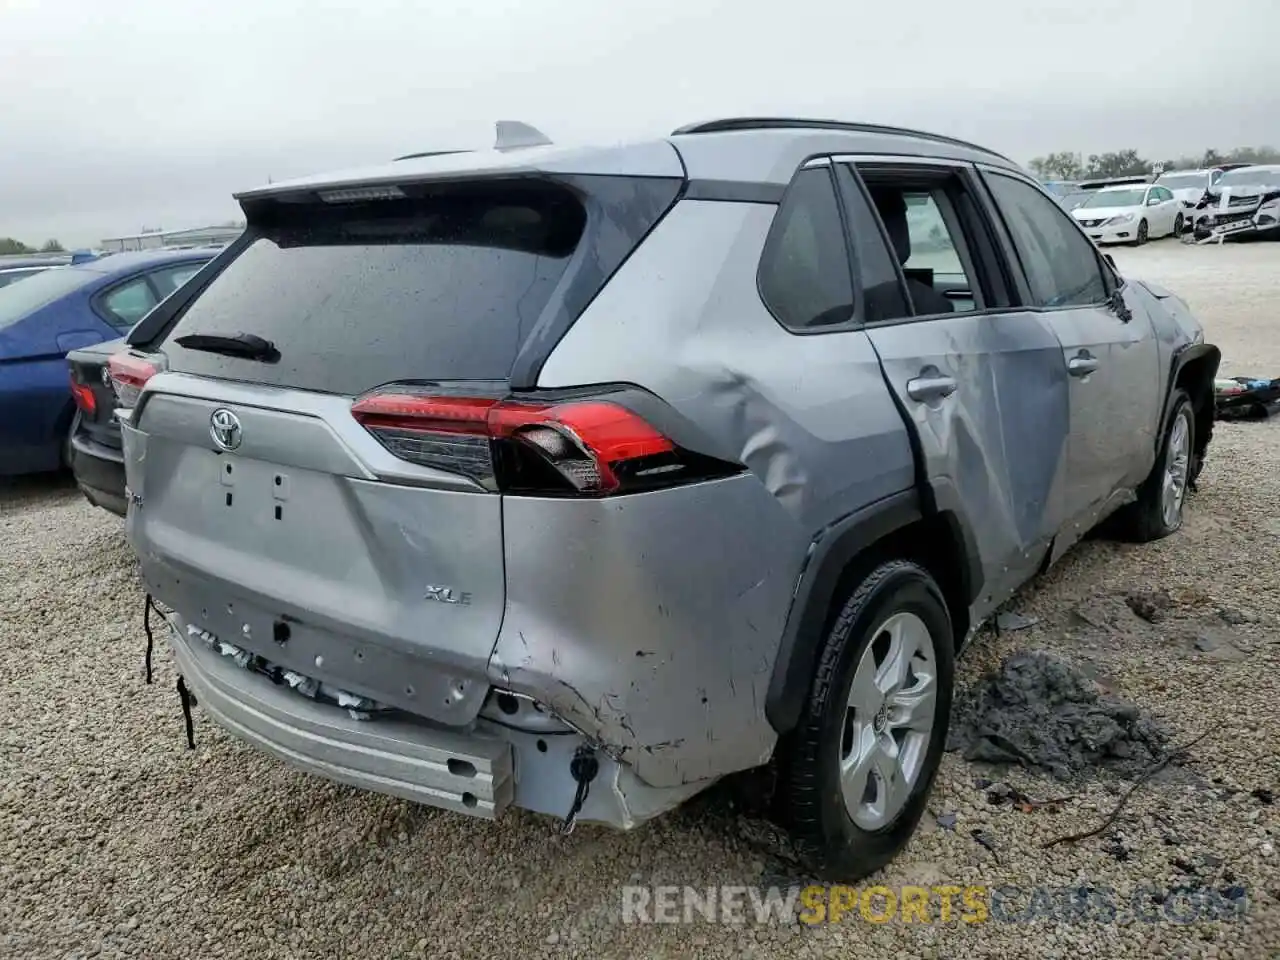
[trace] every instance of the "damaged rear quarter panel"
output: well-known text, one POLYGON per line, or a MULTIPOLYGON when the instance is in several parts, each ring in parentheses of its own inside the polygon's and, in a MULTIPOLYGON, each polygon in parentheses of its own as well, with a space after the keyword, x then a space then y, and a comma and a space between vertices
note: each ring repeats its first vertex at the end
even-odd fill
POLYGON ((674 786, 761 764, 769 757, 775 738, 763 718, 763 703, 793 584, 788 572, 797 562, 788 547, 790 520, 753 477, 743 475, 693 486, 626 497, 588 501, 504 498, 508 611, 488 671, 495 685, 535 696, 654 786, 674 786))
POLYGON ((636 384, 662 399, 719 445, 714 454, 745 464, 746 473, 728 480, 592 504, 526 505, 510 497, 504 514, 509 608, 490 673, 498 685, 507 672, 538 697, 541 685, 554 692, 556 710, 623 757, 647 783, 665 785, 721 775, 765 761, 776 737, 764 714, 765 695, 805 553, 816 534, 860 508, 914 486, 914 467, 909 437, 866 334, 854 329, 799 336, 784 329, 762 304, 756 286, 757 267, 776 206, 683 199, 662 221, 574 325, 545 363, 538 386, 548 388, 607 382, 636 384), (573 574, 545 567, 565 563, 573 574))

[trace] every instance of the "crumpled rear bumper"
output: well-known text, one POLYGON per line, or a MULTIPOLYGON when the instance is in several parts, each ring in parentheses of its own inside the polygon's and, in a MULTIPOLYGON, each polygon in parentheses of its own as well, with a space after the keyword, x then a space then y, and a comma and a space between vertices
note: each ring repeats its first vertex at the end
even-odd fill
POLYGON ((248 743, 300 769, 350 785, 493 820, 513 801, 514 765, 510 743, 478 733, 449 730, 425 723, 383 718, 374 723, 353 719, 345 710, 311 700, 242 667, 175 627, 171 630, 170 645, 179 671, 201 706, 221 726, 248 743))
MULTIPOLYGON (((525 729, 481 719, 468 726, 448 728, 427 721, 379 716, 374 719, 355 719, 349 710, 308 698, 284 683, 247 669, 199 637, 200 630, 184 626, 179 615, 171 614, 168 619, 169 644, 178 670, 203 711, 235 737, 303 771, 355 787, 486 819, 498 819, 510 805, 560 818, 569 812, 577 786, 569 772, 571 758, 584 743, 583 737, 550 716, 543 716, 539 729, 525 729)), ((630 768, 598 753, 599 772, 576 819, 627 830, 676 806, 708 785, 700 783, 656 789, 640 781, 630 768)), ((512 722, 530 724, 526 701, 512 722)))

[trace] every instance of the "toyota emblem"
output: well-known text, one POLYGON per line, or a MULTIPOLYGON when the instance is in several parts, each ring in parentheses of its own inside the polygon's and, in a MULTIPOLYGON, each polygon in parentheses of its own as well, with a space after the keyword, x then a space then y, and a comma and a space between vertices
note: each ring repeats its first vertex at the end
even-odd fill
POLYGON ((223 450, 229 451, 234 450, 240 446, 242 435, 241 424, 238 418, 231 410, 224 408, 218 408, 211 414, 210 423, 210 434, 216 445, 223 450))

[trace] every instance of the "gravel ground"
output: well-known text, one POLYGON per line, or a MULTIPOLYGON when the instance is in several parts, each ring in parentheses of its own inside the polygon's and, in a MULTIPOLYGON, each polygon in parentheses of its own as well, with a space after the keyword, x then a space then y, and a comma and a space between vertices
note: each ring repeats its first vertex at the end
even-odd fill
MULTIPOLYGON (((160 653, 155 687, 142 684, 142 598, 119 521, 88 506, 65 481, 28 480, 0 489, 0 701, 7 715, 0 729, 0 955, 26 958, 87 956, 224 957, 576 955, 632 957, 873 956, 931 957, 1202 956, 1258 958, 1280 956, 1280 807, 1250 792, 1280 789, 1280 590, 1280 426, 1280 421, 1220 425, 1183 533, 1144 548, 1087 541, 1011 606, 1039 622, 1027 629, 980 638, 961 664, 961 683, 971 684, 1010 652, 1037 648, 1070 659, 1168 725, 1177 743, 1209 731, 1182 764, 1138 789, 1114 827, 1099 837, 1042 850, 1044 840, 1097 825, 1116 803, 1124 782, 1098 779, 1069 790, 1024 773, 993 774, 948 754, 925 825, 878 882, 1032 887, 1087 884, 1119 890, 1245 887, 1249 905, 1244 920, 1173 923, 1154 905, 1159 922, 1027 922, 795 925, 631 925, 618 922, 625 884, 757 884, 774 867, 711 802, 697 804, 626 836, 584 826, 562 840, 548 820, 518 813, 494 825, 347 789, 293 772, 239 744, 197 713, 197 752, 185 750, 171 661, 160 653), (998 779, 1033 798, 1075 794, 1059 805, 1029 809, 989 803, 974 778, 998 779), (1124 596, 1165 590, 1169 610, 1153 625, 1131 614, 1124 596)), ((1279 243, 1191 248, 1167 241, 1115 254, 1124 272, 1165 283, 1188 299, 1225 355, 1224 372, 1280 375, 1279 243)))

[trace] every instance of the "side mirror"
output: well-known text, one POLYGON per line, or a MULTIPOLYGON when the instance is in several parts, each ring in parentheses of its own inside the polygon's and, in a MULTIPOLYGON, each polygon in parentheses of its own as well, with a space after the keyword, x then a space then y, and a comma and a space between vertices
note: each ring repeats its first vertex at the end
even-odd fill
POLYGON ((1158 205, 1161 201, 1159 197, 1153 196, 1147 200, 1147 205, 1150 206, 1158 205))

